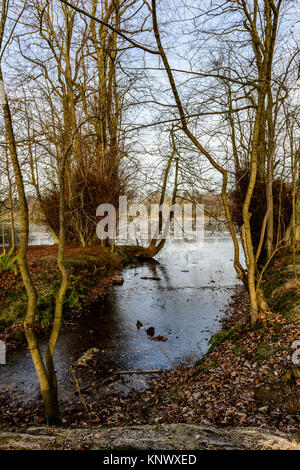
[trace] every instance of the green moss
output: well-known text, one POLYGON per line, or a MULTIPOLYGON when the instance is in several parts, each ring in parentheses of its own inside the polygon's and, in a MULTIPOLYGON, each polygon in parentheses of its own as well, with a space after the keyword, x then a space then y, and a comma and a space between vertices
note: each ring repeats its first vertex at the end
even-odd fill
POLYGON ((245 345, 243 344, 239 341, 235 343, 231 346, 236 356, 240 356, 243 352, 245 348, 245 345))
POLYGON ((134 423, 134 419, 131 417, 128 417, 124 418, 124 424, 126 425, 130 425, 134 423))
POLYGON ((214 334, 210 339, 208 343, 211 345, 208 352, 211 352, 215 350, 219 345, 225 341, 234 339, 237 340, 239 339, 239 335, 234 328, 228 331, 224 331, 222 330, 214 334))
POLYGON ((262 341, 258 347, 255 354, 255 358, 257 361, 258 362, 262 362, 272 355, 277 351, 280 349, 278 345, 276 346, 272 346, 265 343, 265 341, 262 341))
MULTIPOLYGON (((9 295, 1 309, 0 316, 0 327, 6 328, 23 322, 27 309, 27 296, 24 288, 20 287, 9 295)), ((53 318, 53 307, 57 290, 58 280, 52 284, 44 283, 44 285, 41 280, 36 284, 38 294, 37 301, 37 312, 36 323, 44 325, 49 325, 53 318)))
POLYGON ((18 324, 22 322, 26 313, 27 303, 27 298, 25 292, 21 290, 17 290, 9 295, 9 297, 4 305, 1 309, 0 318, 0 327, 5 328, 18 324))

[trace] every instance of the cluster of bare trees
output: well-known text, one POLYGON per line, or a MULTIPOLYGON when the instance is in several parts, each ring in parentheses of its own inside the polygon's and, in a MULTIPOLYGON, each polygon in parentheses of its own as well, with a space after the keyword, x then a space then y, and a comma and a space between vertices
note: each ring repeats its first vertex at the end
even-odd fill
MULTIPOLYGON (((126 175, 120 175, 122 160, 126 154, 124 139, 121 130, 121 120, 126 108, 125 95, 130 83, 121 73, 120 66, 121 57, 127 46, 122 47, 116 33, 103 25, 96 26, 95 22, 86 17, 81 18, 73 9, 58 1, 47 2, 33 1, 28 3, 23 19, 28 33, 17 39, 20 56, 19 72, 25 82, 24 93, 29 98, 24 110, 28 133, 28 148, 30 159, 31 182, 35 189, 45 221, 49 227, 56 242, 58 230, 58 208, 59 192, 56 185, 58 178, 57 155, 63 155, 74 133, 76 133, 70 157, 66 166, 66 185, 65 189, 67 220, 67 236, 85 246, 93 241, 96 208, 100 201, 115 203, 119 193, 125 191, 126 175), (40 166, 34 165, 38 158, 45 161, 47 172, 51 171, 52 184, 47 183, 47 191, 42 194, 38 183, 40 166)), ((126 2, 111 1, 101 2, 96 0, 90 3, 91 13, 102 18, 116 29, 120 29, 120 22, 124 20, 128 6, 126 2)), ((81 2, 74 2, 75 6, 81 2)))
MULTIPOLYGON (((139 180, 147 184, 155 140, 165 143, 164 170, 154 177, 160 181, 160 203, 164 203, 169 179, 173 176, 171 200, 184 199, 200 191, 219 188, 227 222, 234 243, 234 264, 237 274, 249 291, 251 325, 256 325, 260 310, 268 308, 261 289, 264 272, 284 242, 296 253, 300 242, 300 172, 299 111, 295 103, 299 98, 299 41, 295 16, 296 2, 283 0, 224 0, 191 2, 187 1, 164 2, 139 0, 29 0, 25 2, 2 0, 0 35, 0 94, 4 120, 1 169, 8 191, 1 196, 1 205, 10 211, 12 232, 14 228, 13 198, 16 193, 20 209, 21 237, 18 252, 19 266, 28 297, 28 310, 25 321, 25 332, 38 376, 49 422, 57 420, 59 413, 53 355, 61 321, 68 276, 64 263, 65 244, 68 239, 86 246, 94 241, 96 208, 102 202, 117 204, 118 197, 132 186, 133 174, 139 169, 139 180), (26 196, 33 190, 43 218, 59 248, 57 261, 63 279, 57 295, 54 323, 44 364, 33 329, 37 301, 27 262, 28 228, 28 209, 26 196), (244 250, 245 265, 241 262, 239 236, 244 250), (6 76, 14 77, 13 83, 7 83, 6 76)), ((163 240, 151 240, 147 253, 152 256, 164 245, 163 240)))

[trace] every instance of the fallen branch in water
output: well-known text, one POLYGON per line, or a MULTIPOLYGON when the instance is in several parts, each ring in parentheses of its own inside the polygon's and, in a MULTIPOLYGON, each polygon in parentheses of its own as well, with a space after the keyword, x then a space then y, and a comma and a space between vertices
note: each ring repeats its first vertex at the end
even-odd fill
MULTIPOLYGON (((113 372, 111 376, 103 379, 99 382, 92 384, 90 384, 80 388, 81 392, 82 393, 83 393, 87 390, 92 388, 96 389, 101 387, 109 383, 111 383, 110 384, 114 382, 113 377, 119 375, 130 375, 141 374, 139 375, 146 374, 153 374, 166 372, 165 370, 161 369, 155 369, 153 370, 135 370, 119 371, 113 372)), ((76 387, 77 389, 77 394, 78 392, 78 387, 76 387)))
POLYGON ((147 280, 160 281, 161 279, 160 277, 150 276, 142 276, 141 279, 143 280, 147 280))
POLYGON ((155 369, 153 370, 142 370, 124 371, 117 371, 113 374, 116 375, 124 375, 145 374, 162 373, 166 371, 162 369, 155 369))

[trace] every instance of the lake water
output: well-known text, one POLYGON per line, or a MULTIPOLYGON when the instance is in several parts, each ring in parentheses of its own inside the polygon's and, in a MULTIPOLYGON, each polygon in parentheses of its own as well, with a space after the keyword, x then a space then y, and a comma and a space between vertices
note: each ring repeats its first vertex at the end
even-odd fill
MULTIPOLYGON (((154 260, 127 267, 123 272, 124 282, 122 286, 112 286, 106 297, 80 316, 77 321, 62 328, 55 354, 55 364, 60 385, 61 398, 69 399, 74 392, 74 386, 70 378, 70 369, 82 354, 90 348, 99 347, 98 362, 105 364, 113 370, 162 369, 174 368, 178 363, 200 357, 207 351, 209 338, 220 328, 219 322, 227 307, 235 288, 239 284, 233 265, 233 245, 230 236, 225 233, 212 233, 207 230, 203 246, 185 241, 168 241, 163 249, 154 260), (155 342, 148 337, 145 330, 151 326, 155 328, 155 335, 162 335, 168 338, 167 342, 155 342), (143 328, 137 329, 136 321, 143 323, 143 328), (154 277, 160 280, 141 279, 144 277, 154 277)), ((0 391, 9 390, 10 395, 24 403, 38 396, 38 383, 28 350, 24 349, 9 353, 6 366, 0 366, 0 391)), ((147 376, 123 376, 122 383, 108 389, 103 388, 103 393, 118 393, 131 388, 141 389, 147 386, 147 376)), ((40 341, 42 351, 46 350, 46 338, 40 341)))

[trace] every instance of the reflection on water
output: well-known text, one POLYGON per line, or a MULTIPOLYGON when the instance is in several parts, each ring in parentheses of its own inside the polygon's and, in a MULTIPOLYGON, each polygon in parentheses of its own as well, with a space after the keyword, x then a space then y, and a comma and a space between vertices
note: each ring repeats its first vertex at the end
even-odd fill
POLYGON ((29 237, 29 245, 49 245, 53 244, 53 240, 51 234, 45 230, 41 230, 41 226, 39 225, 34 224, 30 224, 29 237))
MULTIPOLYGON (((53 244, 53 240, 49 232, 46 231, 41 225, 37 224, 33 224, 31 223, 29 227, 29 245, 49 245, 53 244)), ((9 223, 5 222, 3 224, 3 231, 5 243, 7 245, 11 245, 11 227, 9 223)), ((15 223, 15 229, 16 243, 19 244, 20 234, 20 223, 15 223)), ((0 244, 2 244, 2 235, 1 240, 0 244)), ((2 233, 2 227, 1 230, 2 233)))
MULTIPOLYGON (((195 244, 182 241, 168 241, 155 260, 127 267, 123 273, 125 281, 123 285, 112 287, 106 299, 81 316, 74 325, 63 328, 60 336, 55 354, 55 361, 59 381, 64 383, 64 397, 73 391, 73 386, 67 378, 72 364, 89 348, 96 347, 100 349, 99 360, 115 369, 129 370, 171 368, 193 353, 197 356, 202 356, 207 350, 209 337, 219 329, 219 321, 238 281, 233 267, 233 246, 229 235, 207 233, 204 245, 200 247, 195 244), (144 330, 152 325, 156 335, 168 336, 167 342, 155 342, 148 338, 144 330), (145 327, 137 330, 136 324, 139 319, 145 327), (141 277, 155 277, 161 280, 146 280, 141 277)), ((38 385, 34 369, 27 350, 9 353, 7 366, 0 366, 0 390, 8 388, 24 400, 38 394, 38 385)), ((42 351, 46 349, 46 340, 42 340, 42 351)))

